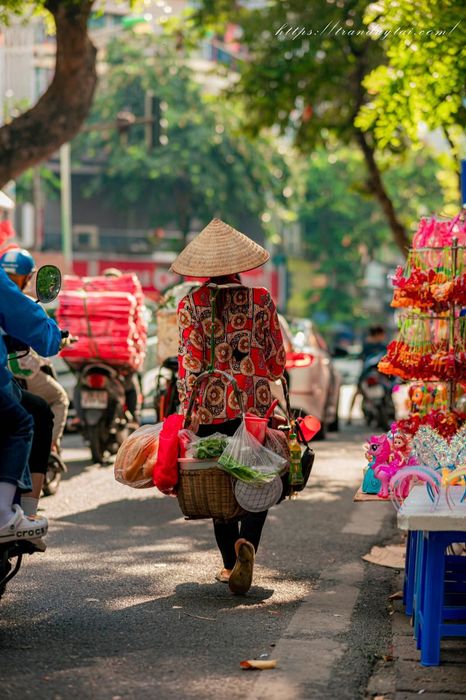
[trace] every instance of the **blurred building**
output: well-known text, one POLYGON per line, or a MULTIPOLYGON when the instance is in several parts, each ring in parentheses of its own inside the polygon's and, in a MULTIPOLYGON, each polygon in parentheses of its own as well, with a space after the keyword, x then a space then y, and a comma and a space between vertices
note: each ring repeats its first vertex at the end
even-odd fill
MULTIPOLYGON (((147 292, 154 293, 179 279, 167 271, 183 238, 176 226, 156 227, 141 208, 120 212, 103 206, 98 196, 83 198, 83 184, 103 167, 103 163, 87 161, 71 169, 73 268, 79 274, 97 274, 110 265, 137 272, 147 292), (158 239, 155 253, 153 239, 158 239)), ((27 24, 14 20, 9 27, 0 29, 0 122, 6 121, 35 102, 46 89, 53 75, 55 60, 55 38, 47 34, 45 23, 39 18, 34 18, 27 24)), ((131 27, 135 32, 162 33, 164 23, 168 18, 181 15, 191 3, 184 0, 145 0, 134 15, 129 3, 99 1, 89 24, 92 39, 98 49, 98 71, 105 70, 105 49, 109 42, 131 27)), ((22 244, 47 256, 56 256, 62 246, 60 198, 46 199, 37 169, 34 177, 33 200, 17 207, 15 224, 22 244)), ((210 94, 217 94, 233 78, 236 62, 243 53, 236 27, 231 24, 223 37, 210 35, 195 53, 191 52, 186 58, 197 79, 210 94), (220 75, 212 70, 212 65, 219 62, 228 69, 220 75)), ((248 275, 249 281, 269 287, 283 309, 286 299, 285 263, 272 263, 248 275)), ((263 243, 263 230, 258 222, 244 220, 244 229, 259 242, 263 243)), ((46 165, 50 173, 60 179, 60 161, 57 153, 46 165)), ((192 235, 198 232, 207 222, 192 223, 192 235)))

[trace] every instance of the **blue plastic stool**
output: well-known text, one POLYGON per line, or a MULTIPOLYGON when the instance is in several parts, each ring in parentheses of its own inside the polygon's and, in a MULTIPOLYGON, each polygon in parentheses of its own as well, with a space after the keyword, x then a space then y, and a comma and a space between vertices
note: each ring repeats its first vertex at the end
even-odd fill
POLYGON ((443 637, 466 637, 466 622, 458 623, 445 622, 466 619, 466 565, 461 557, 445 555, 445 548, 452 543, 466 541, 465 532, 449 531, 418 532, 416 546, 413 609, 415 621, 414 629, 418 647, 421 651, 421 664, 425 666, 440 665, 440 642, 443 637))
POLYGON ((414 606, 415 585, 416 579, 416 563, 418 543, 418 538, 423 534, 418 531, 408 531, 408 535, 406 543, 405 571, 403 589, 403 600, 406 615, 413 616, 414 606))

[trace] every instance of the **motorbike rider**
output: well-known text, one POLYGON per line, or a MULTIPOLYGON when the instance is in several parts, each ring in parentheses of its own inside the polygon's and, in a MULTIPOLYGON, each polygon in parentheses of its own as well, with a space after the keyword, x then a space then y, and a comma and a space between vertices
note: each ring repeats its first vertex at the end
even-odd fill
MULTIPOLYGON (((125 392, 125 397, 126 407, 130 414, 134 422, 134 427, 138 427, 140 422, 141 396, 141 388, 137 372, 133 371, 128 371, 123 378, 123 384, 125 392)), ((103 276, 110 278, 119 278, 122 276, 122 272, 116 268, 108 268, 103 271, 103 276)))
MULTIPOLYGON (((2 430, 0 436, 0 543, 21 539, 35 540, 46 534, 48 527, 47 519, 43 517, 29 518, 18 504, 14 504, 17 488, 31 487, 30 477, 27 465, 33 437, 33 418, 21 405, 21 392, 7 367, 7 348, 3 337, 6 333, 29 345, 38 352, 46 356, 54 355, 59 351, 62 339, 60 331, 56 323, 50 319, 40 305, 36 304, 24 294, 8 277, 4 270, 0 267, 0 414, 2 430)), ((10 251, 4 255, 13 255, 17 251, 10 251)))
MULTIPOLYGON (((22 389, 21 394, 21 404, 33 418, 33 439, 28 462, 32 485, 31 490, 21 493, 21 507, 27 516, 34 517, 37 512, 40 496, 43 488, 48 466, 49 455, 51 450, 54 428, 54 414, 45 398, 38 395, 38 392, 22 389)), ((35 270, 34 260, 27 250, 14 249, 0 258, 0 265, 16 285, 24 292, 35 270)), ((9 367, 14 375, 13 369, 17 363, 27 359, 32 352, 39 359, 39 355, 31 349, 22 359, 9 361, 9 367)))
POLYGON ((363 345, 362 352, 362 359, 364 364, 372 357, 385 354, 387 346, 385 329, 380 325, 376 325, 369 328, 368 335, 363 345))
POLYGON ((387 348, 386 333, 384 327, 380 325, 374 325, 369 328, 367 336, 363 344, 361 355, 363 366, 350 404, 347 424, 351 426, 353 409, 358 395, 361 395, 360 384, 367 371, 370 370, 374 363, 377 364, 385 353, 387 348))
MULTIPOLYGON (((65 426, 68 412, 69 400, 67 393, 53 375, 53 370, 49 360, 42 357, 32 349, 22 357, 13 357, 9 363, 10 370, 16 378, 22 381, 28 391, 45 400, 52 412, 53 416, 52 451, 59 453, 60 443, 65 426)), ((0 265, 15 284, 24 292, 35 269, 35 263, 33 258, 26 250, 20 250, 0 257, 0 265)), ((44 466, 46 470, 47 458, 44 466)))

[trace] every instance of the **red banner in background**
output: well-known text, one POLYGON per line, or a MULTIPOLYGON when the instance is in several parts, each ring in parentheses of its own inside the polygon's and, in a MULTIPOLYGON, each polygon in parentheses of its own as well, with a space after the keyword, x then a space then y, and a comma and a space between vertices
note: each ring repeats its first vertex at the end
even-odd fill
MULTIPOLYGON (((102 274, 105 269, 113 267, 119 269, 123 272, 133 272, 138 276, 145 294, 150 297, 156 299, 168 287, 178 283, 182 280, 180 276, 169 271, 168 263, 149 260, 122 260, 101 259, 97 260, 74 260, 73 265, 73 272, 80 276, 94 276, 102 274)), ((266 265, 261 267, 241 274, 242 281, 249 286, 261 286, 267 288, 276 302, 280 303, 285 291, 281 288, 283 283, 279 270, 271 265, 266 265)))
POLYGON ((140 281, 144 292, 150 297, 157 298, 165 288, 174 284, 179 280, 179 276, 170 272, 166 264, 152 261, 126 260, 101 260, 75 260, 73 264, 73 269, 75 273, 81 276, 94 276, 102 274, 105 269, 110 268, 116 268, 126 273, 131 272, 136 274, 140 281))

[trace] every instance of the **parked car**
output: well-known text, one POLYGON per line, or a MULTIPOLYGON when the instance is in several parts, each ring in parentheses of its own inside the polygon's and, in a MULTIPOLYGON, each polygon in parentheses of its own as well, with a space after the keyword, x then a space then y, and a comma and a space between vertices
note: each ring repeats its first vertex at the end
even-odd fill
MULTIPOLYGON (((326 342, 318 332, 310 320, 302 319, 294 319, 288 323, 284 317, 279 316, 287 355, 287 362, 286 367, 288 376, 291 410, 297 415, 314 415, 319 419, 322 425, 319 437, 324 438, 326 431, 337 431, 339 427, 339 418, 338 414, 341 379, 340 375, 334 366, 332 358, 326 342)), ((274 396, 280 397, 280 387, 272 387, 274 396)))

